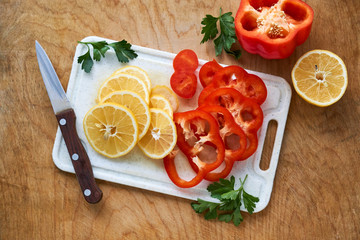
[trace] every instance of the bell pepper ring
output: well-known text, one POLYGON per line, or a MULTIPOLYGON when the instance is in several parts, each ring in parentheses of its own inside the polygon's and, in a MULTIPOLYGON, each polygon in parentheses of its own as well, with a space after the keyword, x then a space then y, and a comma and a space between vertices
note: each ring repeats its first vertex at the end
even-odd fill
POLYGON ((211 93, 205 100, 204 105, 219 105, 225 107, 233 116, 237 124, 239 124, 245 132, 248 131, 257 131, 261 126, 263 122, 263 113, 261 107, 254 101, 250 99, 243 96, 240 92, 235 89, 231 88, 219 88, 211 93))
POLYGON ((309 36, 314 16, 314 12, 310 6, 301 0, 241 0, 241 2, 235 18, 235 29, 236 35, 243 49, 248 52, 254 54, 258 54, 264 58, 269 59, 281 59, 289 57, 294 51, 297 46, 303 44, 309 36))
POLYGON ((210 84, 211 83, 216 72, 222 68, 223 67, 219 64, 217 62, 214 58, 213 60, 206 63, 200 68, 199 73, 199 79, 201 84, 204 88, 210 84))
POLYGON ((225 158, 228 158, 236 160, 239 159, 244 152, 246 147, 246 136, 244 132, 240 126, 236 123, 231 113, 225 108, 218 105, 204 105, 198 108, 198 109, 209 113, 213 115, 217 120, 219 124, 220 131, 220 135, 225 145, 225 158), (227 137, 233 136, 233 135, 237 136, 237 142, 231 146, 227 143, 227 137))
MULTIPOLYGON (((228 176, 232 169, 234 162, 242 159, 242 156, 246 149, 247 143, 247 138, 245 134, 239 125, 235 121, 233 117, 230 112, 226 109, 220 106, 214 105, 206 105, 201 107, 198 109, 215 115, 217 120, 218 120, 220 128, 220 134, 224 142, 225 146, 225 156, 224 160, 225 166, 221 171, 213 171, 206 174, 205 179, 209 181, 218 181, 220 178, 224 178, 228 176), (230 147, 227 143, 226 138, 234 135, 238 137, 235 140, 237 143, 230 147)), ((191 162, 189 163, 196 172, 198 171, 197 166, 191 162)), ((220 166, 218 169, 222 167, 220 166)))
POLYGON ((190 110, 192 111, 174 113, 173 119, 177 129, 177 145, 182 152, 190 159, 198 162, 202 162, 201 166, 206 172, 210 172, 220 166, 224 159, 225 155, 225 146, 220 135, 219 125, 216 119, 209 113, 199 110, 190 110), (203 159, 210 156, 199 156, 204 149, 205 145, 209 145, 216 149, 216 156, 215 160, 209 161, 209 159, 203 159))
POLYGON ((239 161, 245 160, 255 153, 256 149, 257 151, 258 144, 258 140, 257 133, 253 131, 245 131, 245 132, 247 139, 247 144, 245 152, 243 154, 238 160, 239 161))
POLYGON ((198 101, 199 106, 203 104, 206 98, 210 93, 219 88, 226 87, 231 87, 237 90, 244 96, 252 99, 256 101, 260 105, 266 100, 267 96, 267 88, 262 79, 255 75, 247 73, 244 69, 238 66, 233 65, 222 68, 214 75, 212 82, 207 87, 203 89, 199 96, 198 101))
MULTIPOLYGON (((163 159, 164 167, 171 181, 177 186, 183 188, 190 188, 195 186, 199 184, 204 178, 207 172, 206 168, 204 167, 200 167, 204 164, 201 162, 197 162, 200 166, 196 174, 192 179, 188 181, 181 178, 178 173, 176 168, 175 159, 176 156, 180 150, 178 149, 174 150, 163 159)), ((193 161, 189 159, 189 162, 193 161)))

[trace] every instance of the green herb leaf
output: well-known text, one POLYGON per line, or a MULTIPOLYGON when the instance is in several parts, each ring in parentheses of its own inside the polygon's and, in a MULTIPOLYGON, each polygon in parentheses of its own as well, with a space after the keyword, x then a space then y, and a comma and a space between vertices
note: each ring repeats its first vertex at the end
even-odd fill
POLYGON ((216 37, 219 32, 217 26, 217 21, 219 21, 220 30, 220 34, 214 41, 215 48, 215 52, 216 56, 220 55, 223 50, 227 53, 233 56, 237 59, 239 59, 241 55, 241 50, 231 50, 232 45, 236 42, 237 38, 235 32, 234 18, 232 16, 232 12, 221 14, 222 10, 220 7, 220 17, 214 17, 210 15, 206 15, 206 17, 202 20, 201 24, 204 25, 201 32, 204 36, 201 43, 208 41, 216 37))
POLYGON ((85 54, 78 57, 78 63, 81 64, 82 62, 81 69, 82 69, 86 72, 89 73, 91 70, 93 65, 93 61, 90 55, 90 51, 87 51, 85 54))
POLYGON ((228 222, 232 221, 235 226, 237 226, 243 221, 243 217, 240 209, 243 201, 245 207, 251 215, 256 207, 256 203, 260 199, 245 192, 244 187, 245 182, 247 178, 247 174, 242 182, 240 178, 240 186, 238 189, 234 189, 235 183, 235 179, 232 175, 229 180, 225 179, 220 179, 219 182, 215 182, 209 185, 207 189, 210 193, 213 198, 220 200, 220 203, 207 201, 200 199, 196 202, 190 203, 195 212, 200 214, 204 214, 204 218, 208 220, 213 219, 217 219, 221 221, 228 222))
POLYGON ((243 193, 243 197, 244 205, 248 212, 251 214, 253 213, 255 206, 256 208, 256 203, 259 202, 259 198, 257 197, 255 197, 249 194, 244 190, 243 193))
POLYGON ((131 44, 124 40, 122 40, 122 41, 109 44, 105 41, 91 42, 84 42, 78 41, 78 43, 83 44, 87 46, 88 50, 85 54, 78 57, 78 63, 82 63, 82 69, 86 71, 85 72, 89 73, 91 71, 93 64, 93 60, 100 61, 101 57, 105 58, 105 53, 112 47, 114 50, 118 60, 121 62, 126 63, 124 62, 129 62, 129 59, 133 59, 137 57, 137 55, 134 50, 131 49, 131 44), (88 46, 92 46, 93 52, 92 51, 93 58, 92 60, 90 52, 90 47, 88 46))
POLYGON ((196 204, 196 202, 191 203, 192 208, 198 213, 202 213, 207 210, 216 208, 219 204, 220 203, 216 203, 207 201, 200 199, 198 199, 196 204))
POLYGON ((124 40, 122 40, 122 41, 109 44, 115 51, 117 57, 119 61, 124 63, 129 62, 129 59, 133 59, 137 57, 138 56, 135 52, 135 51, 131 49, 131 44, 124 40))
POLYGON ((235 210, 233 213, 233 222, 235 226, 238 226, 243 220, 243 219, 240 209, 240 204, 235 210))
POLYGON ((211 194, 211 197, 221 200, 221 195, 234 189, 235 181, 235 180, 234 176, 231 176, 230 180, 224 179, 219 179, 219 182, 215 182, 209 185, 207 189, 211 194))
POLYGON ((223 214, 219 214, 218 219, 221 221, 227 222, 227 223, 231 221, 233 216, 231 213, 225 213, 223 214))
POLYGON ((217 24, 218 18, 214 17, 210 15, 206 15, 206 17, 202 20, 201 24, 204 25, 201 32, 204 36, 201 42, 202 43, 203 43, 211 39, 215 38, 215 37, 218 33, 217 24))

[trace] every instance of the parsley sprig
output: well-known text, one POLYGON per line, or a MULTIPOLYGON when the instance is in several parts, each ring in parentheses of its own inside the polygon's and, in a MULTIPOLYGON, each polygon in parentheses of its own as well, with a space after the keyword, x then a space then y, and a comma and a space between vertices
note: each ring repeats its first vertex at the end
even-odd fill
POLYGON ((229 12, 222 14, 222 10, 220 7, 220 13, 219 17, 215 17, 211 15, 206 15, 206 17, 202 20, 201 24, 203 25, 201 33, 205 35, 200 43, 205 43, 205 42, 215 38, 219 32, 218 30, 217 23, 219 20, 220 31, 220 35, 214 40, 216 56, 221 55, 223 48, 226 53, 234 56, 237 59, 239 59, 241 55, 241 50, 231 50, 232 45, 236 42, 237 38, 235 32, 234 18, 232 16, 232 12, 229 12))
POLYGON ((253 196, 247 193, 244 189, 244 185, 247 178, 247 174, 242 182, 240 177, 240 186, 238 189, 234 189, 235 183, 235 177, 231 175, 230 180, 224 179, 220 179, 219 182, 215 182, 209 185, 207 189, 211 194, 212 197, 220 200, 220 203, 215 202, 211 202, 200 199, 196 202, 190 203, 195 212, 200 214, 203 213, 206 220, 214 219, 218 218, 218 220, 228 222, 232 221, 236 227, 243 221, 243 217, 240 210, 242 203, 249 213, 252 214, 256 205, 259 200, 259 198, 253 196))
POLYGON ((113 48, 117 57, 118 61, 124 63, 129 62, 129 59, 133 59, 138 56, 135 51, 131 49, 131 44, 126 41, 127 40, 123 40, 118 42, 114 42, 109 44, 105 41, 91 42, 84 42, 78 41, 78 43, 86 45, 88 49, 86 53, 78 57, 78 63, 83 65, 81 67, 85 72, 89 73, 92 69, 94 62, 92 60, 101 61, 101 57, 105 58, 105 53, 111 48, 113 48), (92 58, 90 54, 91 50, 90 46, 92 46, 93 52, 93 59, 92 58))

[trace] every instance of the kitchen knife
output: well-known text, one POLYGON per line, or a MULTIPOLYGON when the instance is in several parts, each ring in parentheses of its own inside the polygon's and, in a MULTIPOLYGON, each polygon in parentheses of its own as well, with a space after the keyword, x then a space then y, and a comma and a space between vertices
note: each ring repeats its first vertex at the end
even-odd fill
POLYGON ((100 201, 103 195, 96 183, 94 177, 91 164, 88 156, 78 136, 76 129, 76 117, 74 112, 62 86, 48 56, 39 43, 35 40, 36 51, 39 67, 54 111, 63 136, 79 183, 83 194, 87 202, 92 203, 96 203, 100 201))

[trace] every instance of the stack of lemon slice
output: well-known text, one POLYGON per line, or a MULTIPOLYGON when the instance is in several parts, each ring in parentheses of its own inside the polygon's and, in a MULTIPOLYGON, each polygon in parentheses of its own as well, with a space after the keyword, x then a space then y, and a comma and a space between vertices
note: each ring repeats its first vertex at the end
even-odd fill
POLYGON ((175 125, 172 119, 172 113, 178 109, 178 101, 176 96, 167 86, 157 86, 151 89, 151 82, 146 72, 141 68, 134 66, 127 66, 115 71, 100 87, 97 98, 98 104, 88 111, 84 118, 83 124, 86 137, 94 150, 103 155, 110 158, 118 158, 128 153, 137 145, 144 153, 147 156, 154 159, 161 159, 170 153, 175 146, 177 138, 175 125))

